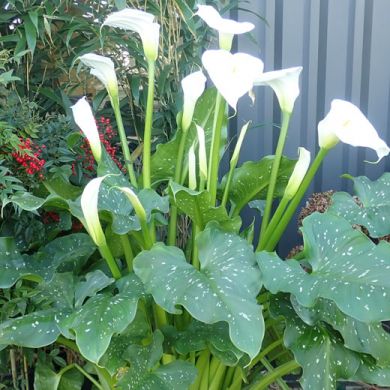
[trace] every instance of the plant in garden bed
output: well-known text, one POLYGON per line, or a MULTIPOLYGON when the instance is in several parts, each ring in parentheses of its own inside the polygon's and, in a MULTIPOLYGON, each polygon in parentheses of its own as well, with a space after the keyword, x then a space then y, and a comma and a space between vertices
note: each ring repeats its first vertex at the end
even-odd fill
POLYGON ((302 220, 303 249, 295 259, 284 261, 278 257, 275 248, 324 158, 338 142, 375 149, 381 160, 390 150, 358 108, 347 102, 335 100, 328 115, 318 126, 320 152, 311 160, 310 151, 300 148, 298 161, 282 156, 289 122, 299 90, 300 67, 264 73, 262 60, 243 53, 230 54, 233 36, 254 28, 250 24, 224 20, 209 6, 199 6, 198 15, 219 32, 220 50, 207 50, 202 57, 203 66, 215 86, 204 91, 205 77, 199 70, 183 79, 184 106, 177 118, 178 129, 174 138, 151 153, 151 139, 154 98, 154 71, 158 55, 159 27, 152 15, 138 10, 126 9, 108 16, 102 28, 113 27, 133 31, 140 35, 148 67, 148 83, 142 175, 136 173, 123 129, 114 66, 106 57, 89 54, 79 58, 107 88, 121 141, 127 174, 119 169, 103 145, 89 103, 83 98, 72 107, 74 118, 87 138, 97 169, 97 177, 88 182, 80 196, 64 179, 62 185, 48 186, 50 195, 45 198, 27 194, 12 196, 8 201, 27 211, 69 212, 82 223, 88 233, 77 233, 57 237, 37 250, 24 253, 18 250, 12 237, 0 238, 0 287, 13 295, 22 287, 30 290, 25 310, 10 316, 0 324, 0 344, 36 348, 54 344, 71 349, 87 363, 58 368, 40 357, 35 374, 35 389, 65 388, 70 372, 74 373, 74 388, 81 388, 84 378, 100 389, 242 389, 263 390, 275 382, 283 389, 288 388, 282 378, 289 373, 302 373, 301 382, 304 389, 335 389, 337 380, 353 380, 381 385, 390 385, 390 335, 382 328, 382 321, 390 320, 390 244, 382 241, 377 244, 352 226, 358 224, 366 227, 372 238, 390 234, 388 192, 390 177, 387 173, 374 183, 363 177, 354 179, 359 205, 347 193, 334 193, 331 207, 323 214, 315 213, 302 220), (282 125, 275 155, 237 166, 240 149, 249 125, 243 127, 230 162, 229 172, 219 182, 218 175, 221 156, 226 147, 227 105, 236 110, 237 100, 257 85, 270 86, 276 93, 282 113, 282 125), (243 229, 240 212, 249 203, 255 207, 260 199, 265 201, 259 238, 254 238, 253 227, 243 229), (192 221, 191 237, 183 250, 177 247, 177 215, 184 215, 192 221), (167 230, 167 241, 162 243, 155 231, 167 230), (273 204, 280 200, 273 214, 273 204))

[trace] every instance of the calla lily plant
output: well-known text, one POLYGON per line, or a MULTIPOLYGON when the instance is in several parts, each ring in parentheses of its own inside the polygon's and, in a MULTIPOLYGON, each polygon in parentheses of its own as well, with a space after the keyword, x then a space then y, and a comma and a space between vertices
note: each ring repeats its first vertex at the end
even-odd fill
MULTIPOLYGON (((339 380, 351 380, 383 386, 390 386, 390 339, 382 324, 390 319, 390 244, 381 238, 390 236, 390 175, 386 174, 374 182, 364 177, 353 178, 358 198, 343 192, 334 194, 330 207, 304 218, 301 228, 303 243, 283 261, 279 246, 320 166, 339 142, 375 150, 380 161, 389 154, 390 148, 359 108, 344 100, 332 100, 330 111, 318 125, 318 152, 298 147, 298 156, 286 156, 285 149, 290 124, 300 90, 299 81, 302 67, 264 72, 263 60, 247 53, 230 53, 233 35, 252 31, 253 24, 225 19, 212 6, 200 5, 192 18, 200 18, 219 32, 220 50, 205 50, 201 58, 202 68, 186 76, 174 91, 183 94, 183 107, 177 107, 177 129, 171 140, 158 145, 153 144, 152 127, 156 102, 154 97, 155 65, 159 59, 159 26, 154 15, 143 11, 126 8, 108 16, 102 25, 133 31, 140 35, 147 61, 148 83, 144 132, 135 153, 130 152, 120 110, 120 81, 110 58, 91 53, 79 58, 107 89, 120 135, 127 171, 120 170, 101 144, 92 109, 84 97, 72 106, 74 121, 87 138, 97 165, 97 177, 91 179, 80 193, 67 181, 60 186, 44 182, 51 194, 41 199, 37 194, 10 199, 20 208, 33 212, 41 207, 78 217, 86 231, 69 235, 68 231, 33 255, 21 253, 5 238, 0 245, 0 288, 11 289, 17 283, 24 284, 38 310, 0 323, 0 346, 12 344, 26 348, 38 348, 54 343, 72 349, 76 363, 55 373, 55 367, 39 369, 35 382, 36 389, 66 388, 60 376, 69 370, 77 370, 98 390, 130 389, 209 390, 267 390, 273 384, 287 390, 286 375, 300 376, 303 390, 333 390, 339 380), (282 114, 275 154, 252 161, 245 161, 245 148, 257 126, 245 120, 237 137, 227 138, 229 121, 246 100, 240 98, 263 85, 276 95, 282 114), (250 208, 254 209, 253 224, 245 218, 250 208), (133 155, 137 155, 139 172, 133 168, 133 155), (229 118, 228 105, 234 112, 229 118)), ((199 61, 189 69, 197 69, 199 61)))

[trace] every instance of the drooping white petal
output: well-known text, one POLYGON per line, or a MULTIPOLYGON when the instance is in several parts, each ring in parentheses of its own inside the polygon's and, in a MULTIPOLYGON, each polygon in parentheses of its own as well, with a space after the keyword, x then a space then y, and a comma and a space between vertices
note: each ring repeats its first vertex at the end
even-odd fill
POLYGON ((188 155, 189 176, 189 187, 191 190, 195 190, 197 186, 196 171, 196 162, 195 147, 193 143, 189 150, 188 155))
POLYGON ((139 199, 135 192, 131 189, 127 187, 118 187, 118 189, 124 193, 127 197, 131 203, 138 217, 146 222, 147 218, 146 212, 139 199))
POLYGON ((185 77, 181 82, 182 87, 184 95, 183 113, 182 120, 182 127, 183 131, 187 131, 190 125, 192 120, 195 107, 197 101, 202 94, 205 88, 206 78, 202 72, 203 71, 197 71, 185 77))
POLYGON ((208 177, 207 158, 206 147, 205 138, 205 134, 204 129, 200 126, 196 125, 199 147, 199 161, 200 175, 202 179, 206 181, 208 177))
POLYGON ((109 14, 104 22, 102 26, 106 25, 136 32, 140 35, 143 45, 145 55, 148 60, 155 61, 158 55, 159 33, 160 25, 154 22, 155 17, 151 14, 140 10, 125 8, 123 10, 109 14))
POLYGON ((260 59, 244 53, 231 54, 230 52, 223 50, 207 50, 202 57, 202 62, 215 86, 230 106, 236 110, 238 99, 251 90, 253 86, 254 81, 263 70, 263 63, 260 59))
POLYGON ((78 58, 82 63, 91 68, 90 73, 95 76, 103 83, 107 90, 110 96, 118 94, 118 84, 113 61, 110 58, 99 55, 93 53, 89 53, 83 55, 78 58))
POLYGON ((288 199, 290 199, 295 195, 299 188, 306 174, 310 164, 311 158, 311 153, 303 147, 298 148, 299 157, 291 176, 286 187, 284 196, 288 199))
POLYGON ((198 5, 198 10, 195 14, 205 21, 208 26, 218 31, 219 33, 220 47, 221 49, 230 50, 233 37, 236 34, 241 34, 246 33, 254 29, 255 26, 249 22, 239 22, 226 18, 222 18, 218 11, 214 7, 206 5, 198 5))
POLYGON ((102 246, 106 244, 106 240, 100 222, 98 212, 98 198, 100 186, 102 182, 106 176, 102 176, 91 180, 86 186, 81 196, 81 207, 85 220, 86 224, 86 228, 91 237, 97 246, 102 246))
POLYGON ((90 106, 85 97, 79 99, 77 103, 71 107, 73 114, 74 119, 76 123, 80 128, 88 140, 93 154, 96 161, 99 163, 101 159, 102 150, 101 143, 98 131, 94 117, 90 106))
POLYGON ((379 136, 375 129, 358 107, 351 103, 340 99, 334 99, 331 104, 331 109, 325 118, 319 122, 318 126, 319 146, 325 149, 329 149, 336 145, 339 141, 357 147, 357 146, 366 147, 375 150, 378 156, 378 161, 389 154, 390 150, 388 146, 379 136))
POLYGON ((299 87, 299 77, 303 67, 294 67, 275 71, 267 72, 258 75, 253 85, 268 85, 273 89, 277 97, 282 111, 290 113, 293 111, 294 103, 300 92, 299 87))

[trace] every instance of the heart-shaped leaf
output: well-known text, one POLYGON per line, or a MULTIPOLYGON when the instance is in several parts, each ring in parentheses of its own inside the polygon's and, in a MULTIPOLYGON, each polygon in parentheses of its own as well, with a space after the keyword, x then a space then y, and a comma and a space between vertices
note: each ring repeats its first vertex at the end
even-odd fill
POLYGON ((390 319, 390 244, 382 242, 377 246, 362 233, 352 228, 350 224, 343 218, 327 213, 314 213, 303 221, 304 252, 306 261, 312 268, 312 273, 307 273, 296 260, 283 261, 274 253, 262 252, 258 253, 258 262, 263 275, 264 284, 273 294, 279 291, 293 293, 300 304, 307 307, 312 307, 320 297, 332 300, 346 314, 362 322, 376 322, 390 319))
POLYGON ((373 384, 380 386, 390 386, 390 366, 384 367, 380 367, 375 364, 375 360, 367 356, 361 355, 361 363, 358 370, 352 379, 354 381, 356 381, 373 384))
POLYGON ((230 218, 227 213, 226 208, 222 206, 215 207, 211 201, 210 195, 208 191, 194 191, 173 182, 171 182, 169 186, 170 191, 174 204, 176 204, 177 208, 191 218, 202 231, 208 223, 212 221, 217 221, 224 230, 236 232, 240 229, 241 223, 240 217, 230 218))
POLYGON ((345 346, 350 349, 359 352, 369 354, 376 358, 379 365, 384 366, 390 365, 390 357, 389 353, 390 347, 390 334, 385 331, 381 323, 364 323, 346 315, 340 310, 334 302, 324 299, 318 299, 314 307, 310 308, 306 308, 298 304, 295 297, 291 296, 291 301, 295 311, 305 323, 312 326, 317 324, 322 321, 326 322, 339 332, 343 338, 345 346))
POLYGON ((388 217, 390 214, 390 173, 386 172, 377 181, 372 181, 364 176, 353 178, 355 191, 358 201, 356 201, 350 194, 343 192, 336 192, 332 198, 332 204, 328 211, 345 218, 352 224, 356 224, 361 225, 367 228, 371 237, 381 237, 390 234, 390 220, 388 217))
MULTIPOLYGON (((229 199, 234 203, 234 215, 238 215, 242 208, 252 200, 266 198, 274 156, 268 156, 256 162, 250 161, 246 162, 234 170, 229 195, 229 199)), ((296 161, 282 157, 275 189, 274 197, 281 197, 293 170, 296 161)), ((222 190, 226 187, 227 175, 225 175, 222 180, 221 184, 222 190)))
POLYGON ((187 389, 194 381, 198 371, 188 362, 178 360, 169 364, 156 367, 157 362, 159 361, 163 353, 162 346, 163 340, 163 336, 161 332, 157 330, 154 335, 153 342, 148 346, 131 345, 127 350, 125 354, 126 359, 130 362, 130 368, 119 381, 117 386, 119 390, 180 390, 187 389))
POLYGON ((44 311, 39 311, 6 321, 0 324, 0 344, 9 345, 16 345, 31 348, 38 348, 52 344, 58 337, 60 333, 55 321, 55 310, 46 310, 44 311))
POLYGON ((143 286, 134 274, 130 274, 120 279, 117 283, 119 293, 114 296, 108 293, 100 294, 95 296, 90 299, 82 306, 70 315, 57 317, 59 328, 65 337, 70 337, 74 333, 76 341, 82 355, 90 361, 97 363, 107 349, 113 335, 123 332, 135 317, 138 301, 143 294, 143 286))
POLYGON ((201 265, 200 272, 187 262, 183 252, 175 247, 167 247, 160 243, 155 245, 150 251, 143 251, 134 259, 134 270, 143 282, 148 292, 152 294, 156 302, 168 312, 177 314, 181 312, 176 305, 181 305, 187 309, 193 317, 205 323, 210 324, 225 321, 229 324, 229 335, 234 345, 253 359, 260 349, 264 332, 264 327, 261 307, 257 305, 256 297, 261 287, 260 274, 252 248, 245 240, 234 234, 223 232, 214 227, 209 227, 203 232, 199 234, 196 241, 199 251, 199 258, 201 265))

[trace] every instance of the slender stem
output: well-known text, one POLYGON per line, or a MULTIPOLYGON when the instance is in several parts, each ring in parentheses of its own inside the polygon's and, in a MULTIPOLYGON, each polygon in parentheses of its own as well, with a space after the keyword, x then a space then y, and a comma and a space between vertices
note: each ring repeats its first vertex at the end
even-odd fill
POLYGON ((294 360, 291 361, 286 363, 280 366, 265 376, 258 382, 249 389, 252 390, 263 390, 268 389, 268 386, 273 383, 278 379, 300 367, 298 363, 294 360))
POLYGON ((214 115, 212 138, 211 149, 209 160, 209 174, 208 179, 207 188, 210 193, 211 200, 212 204, 215 204, 216 198, 218 179, 218 173, 220 154, 220 150, 221 136, 224 117, 225 111, 225 103, 221 95, 217 93, 215 110, 214 115))
POLYGON ((226 371, 225 378, 223 384, 222 389, 228 389, 233 380, 235 372, 235 368, 237 367, 228 367, 226 371))
POLYGON ((155 65, 155 61, 148 61, 148 87, 147 102, 145 122, 144 133, 143 160, 143 182, 144 188, 151 188, 151 167, 150 163, 151 157, 151 140, 153 111, 154 101, 154 85, 155 65))
POLYGON ((266 230, 270 217, 272 209, 273 200, 277 179, 279 169, 283 151, 285 144, 291 113, 283 111, 282 114, 282 123, 277 146, 273 163, 271 171, 270 180, 267 192, 266 203, 260 231, 259 240, 260 243, 263 244, 265 230, 266 230))
POLYGON ((129 239, 129 236, 126 234, 122 235, 120 235, 121 244, 124 252, 126 264, 129 272, 132 272, 133 268, 133 260, 134 256, 129 239))
POLYGON ((258 251, 262 250, 272 234, 274 230, 277 226, 290 200, 289 198, 283 197, 276 210, 272 218, 259 242, 257 247, 257 251, 258 251))
POLYGON ((106 261, 109 268, 114 278, 117 279, 121 278, 121 273, 119 268, 107 244, 106 244, 99 246, 99 250, 102 256, 106 261))
POLYGON ((195 382, 190 386, 190 390, 201 390, 205 389, 206 390, 208 389, 209 373, 209 363, 210 353, 208 349, 201 351, 199 358, 198 356, 198 358, 196 363, 196 367, 198 371, 198 375, 195 382))
MULTIPOLYGON (((261 362, 263 365, 269 372, 273 372, 274 370, 273 366, 269 363, 267 359, 263 358, 262 357, 261 362)), ((289 388, 283 380, 280 377, 275 379, 276 382, 282 390, 290 390, 289 388)))
MULTIPOLYGON (((185 148, 188 131, 184 132, 180 130, 178 135, 180 138, 178 153, 176 161, 175 173, 174 180, 177 183, 181 183, 182 168, 183 164, 185 148)), ((171 205, 168 233, 168 245, 172 246, 176 245, 177 220, 178 211, 176 205, 171 205)))
POLYGON ((249 367, 251 368, 253 367, 259 362, 269 353, 273 350, 280 346, 283 342, 283 341, 282 337, 281 339, 275 341, 269 345, 256 356, 254 360, 250 363, 249 367))
POLYGON ((309 169, 297 192, 294 197, 291 201, 285 212, 278 225, 273 232, 273 233, 264 249, 268 251, 273 251, 280 239, 303 197, 305 193, 313 179, 318 169, 329 150, 321 148, 318 153, 315 159, 309 169))
POLYGON ((192 228, 193 226, 192 238, 193 236, 192 243, 193 247, 192 254, 192 264, 195 268, 199 270, 200 268, 199 254, 197 245, 196 241, 196 237, 200 232, 201 231, 200 227, 193 222, 192 228))
POLYGON ((233 178, 234 170, 236 166, 237 165, 230 164, 230 168, 227 179, 223 195, 222 202, 222 206, 226 207, 227 202, 230 190, 231 184, 233 178))
POLYGON ((63 374, 71 369, 75 368, 81 372, 96 388, 100 390, 104 390, 102 386, 87 372, 80 366, 78 364, 74 363, 63 368, 63 369, 59 371, 59 375, 62 376, 63 374))
POLYGON ((212 376, 212 380, 209 387, 209 390, 220 390, 224 380, 225 374, 227 367, 221 362, 220 362, 216 371, 214 375, 212 376))
POLYGON ((227 389, 230 390, 241 390, 242 384, 242 372, 240 367, 238 365, 235 369, 234 375, 231 386, 227 389))
POLYGON ((123 155, 125 159, 125 164, 129 174, 131 184, 136 188, 138 187, 137 179, 135 173, 132 159, 127 140, 126 133, 124 127, 121 113, 120 109, 119 96, 114 96, 111 100, 112 107, 113 107, 118 129, 123 155))

